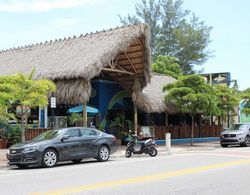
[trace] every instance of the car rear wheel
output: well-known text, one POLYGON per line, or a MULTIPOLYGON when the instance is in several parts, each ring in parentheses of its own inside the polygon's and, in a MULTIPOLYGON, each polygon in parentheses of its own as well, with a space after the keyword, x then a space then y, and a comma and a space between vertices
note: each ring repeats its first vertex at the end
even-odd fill
POLYGON ((42 163, 43 167, 47 167, 48 168, 53 167, 57 164, 58 158, 57 152, 56 151, 52 149, 49 149, 45 151, 42 158, 42 163))
POLYGON ((99 147, 97 159, 98 161, 103 162, 108 160, 110 155, 110 151, 108 147, 104 145, 103 145, 99 147))

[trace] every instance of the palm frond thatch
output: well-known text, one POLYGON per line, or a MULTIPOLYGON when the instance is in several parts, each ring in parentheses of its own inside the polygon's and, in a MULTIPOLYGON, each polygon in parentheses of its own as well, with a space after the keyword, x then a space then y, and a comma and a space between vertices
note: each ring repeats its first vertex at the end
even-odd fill
POLYGON ((172 83, 176 81, 177 80, 172 77, 163 75, 160 75, 154 74, 151 79, 151 82, 142 90, 144 91, 136 91, 134 92, 132 97, 134 102, 138 108, 149 113, 156 113, 165 112, 172 113, 176 112, 176 110, 173 105, 166 105, 164 96, 167 94, 163 92, 163 87, 168 84, 172 83))
POLYGON ((36 71, 34 77, 38 79, 40 78, 51 79, 57 83, 57 94, 61 103, 76 103, 85 102, 89 100, 91 89, 90 80, 95 77, 99 76, 103 68, 108 67, 114 62, 123 70, 133 73, 130 75, 122 75, 118 73, 107 75, 123 85, 128 89, 132 89, 136 76, 139 76, 140 86, 143 87, 150 81, 151 75, 151 54, 149 41, 150 39, 150 31, 148 25, 144 24, 131 25, 94 33, 79 36, 79 37, 66 38, 23 47, 0 51, 0 75, 11 75, 19 72, 28 74, 34 67, 36 71))

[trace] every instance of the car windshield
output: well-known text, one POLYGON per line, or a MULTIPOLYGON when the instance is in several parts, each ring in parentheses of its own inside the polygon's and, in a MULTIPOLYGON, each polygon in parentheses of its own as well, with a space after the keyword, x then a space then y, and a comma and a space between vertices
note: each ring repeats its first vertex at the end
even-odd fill
POLYGON ((247 128, 247 125, 245 124, 234 124, 227 130, 235 131, 245 129, 247 128))
POLYGON ((60 135, 60 131, 58 130, 51 130, 47 131, 38 136, 31 140, 35 141, 39 141, 50 140, 55 138, 60 135))

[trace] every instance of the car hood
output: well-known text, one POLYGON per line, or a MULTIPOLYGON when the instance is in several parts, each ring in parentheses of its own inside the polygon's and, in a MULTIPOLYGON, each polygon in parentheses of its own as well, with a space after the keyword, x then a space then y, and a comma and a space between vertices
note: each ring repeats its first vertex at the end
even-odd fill
POLYGON ((221 133, 222 134, 237 134, 244 133, 247 131, 241 130, 226 130, 221 133))
POLYGON ((49 143, 50 142, 52 141, 50 140, 44 140, 42 141, 28 141, 15 144, 10 147, 10 149, 15 149, 29 147, 33 146, 37 146, 49 143))

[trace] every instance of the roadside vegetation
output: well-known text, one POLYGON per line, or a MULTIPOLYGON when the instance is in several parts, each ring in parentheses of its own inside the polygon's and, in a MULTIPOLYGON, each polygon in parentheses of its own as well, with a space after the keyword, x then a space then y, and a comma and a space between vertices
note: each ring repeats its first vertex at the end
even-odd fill
POLYGON ((25 126, 27 125, 27 121, 28 115, 31 109, 31 108, 42 107, 48 105, 48 97, 50 93, 56 90, 56 86, 52 81, 48 80, 36 80, 33 78, 34 74, 34 69, 29 75, 22 74, 18 74, 10 76, 0 76, 0 103, 1 119, 4 120, 15 119, 16 121, 21 120, 22 140, 24 140, 25 136, 25 126))

